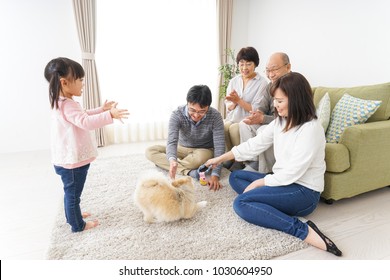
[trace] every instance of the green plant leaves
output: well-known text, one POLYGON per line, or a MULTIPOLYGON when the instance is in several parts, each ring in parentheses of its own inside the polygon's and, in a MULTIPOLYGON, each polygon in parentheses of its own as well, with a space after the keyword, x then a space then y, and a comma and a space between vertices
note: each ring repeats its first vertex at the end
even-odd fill
POLYGON ((227 58, 227 63, 222 65, 218 68, 220 75, 221 73, 222 81, 219 89, 219 95, 220 99, 221 99, 225 98, 228 85, 231 79, 238 74, 239 74, 239 68, 238 68, 236 63, 235 62, 235 57, 234 50, 228 49, 225 50, 225 55, 227 58))

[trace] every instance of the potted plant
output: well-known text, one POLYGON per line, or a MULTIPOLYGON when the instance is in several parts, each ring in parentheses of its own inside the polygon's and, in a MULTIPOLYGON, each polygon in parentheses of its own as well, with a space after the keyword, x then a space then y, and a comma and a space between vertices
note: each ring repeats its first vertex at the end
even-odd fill
POLYGON ((226 51, 225 55, 227 58, 227 63, 222 65, 218 68, 220 75, 221 73, 222 79, 221 84, 219 89, 219 95, 220 99, 224 99, 225 98, 227 93, 227 89, 229 82, 235 75, 239 74, 239 70, 236 63, 235 62, 235 57, 234 50, 228 49, 224 50, 226 51))

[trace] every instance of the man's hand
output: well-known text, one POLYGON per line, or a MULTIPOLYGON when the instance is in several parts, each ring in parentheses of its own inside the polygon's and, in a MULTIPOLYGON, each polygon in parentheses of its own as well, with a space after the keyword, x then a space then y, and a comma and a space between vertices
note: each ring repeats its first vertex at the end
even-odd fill
POLYGON ((264 113, 258 110, 254 111, 251 111, 249 116, 244 119, 243 122, 248 125, 261 124, 264 122, 264 113))
POLYGON ((178 164, 176 160, 170 160, 170 164, 169 175, 171 179, 175 179, 175 177, 177 169, 178 164))
POLYGON ((220 184, 219 177, 214 175, 213 174, 208 182, 209 189, 212 190, 216 191, 220 189, 221 187, 222 189, 222 185, 220 184))

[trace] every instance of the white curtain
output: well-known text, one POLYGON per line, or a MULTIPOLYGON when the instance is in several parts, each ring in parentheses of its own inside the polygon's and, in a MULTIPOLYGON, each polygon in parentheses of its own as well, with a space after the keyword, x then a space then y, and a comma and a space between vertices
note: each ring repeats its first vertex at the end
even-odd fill
POLYGON ((179 105, 186 104, 186 96, 190 87, 197 84, 207 84, 213 92, 213 106, 217 108, 218 100, 217 80, 218 74, 217 41, 215 24, 216 20, 216 0, 158 0, 138 1, 116 0, 109 1, 103 0, 98 0, 97 19, 97 30, 98 42, 95 55, 99 58, 99 74, 102 98, 119 102, 118 107, 129 109, 130 115, 124 125, 118 122, 106 127, 107 142, 118 143, 165 139, 167 135, 167 128, 170 114, 179 105))
MULTIPOLYGON (((233 4, 233 0, 217 0, 217 18, 218 48, 219 66, 227 63, 228 59, 226 50, 231 48, 231 36, 232 22, 233 4)), ((223 100, 222 99, 218 104, 218 109, 224 116, 226 112, 223 100)), ((222 76, 220 76, 219 81, 220 86, 222 82, 222 76)))
MULTIPOLYGON (((83 94, 83 105, 85 109, 91 109, 99 107, 101 103, 98 78, 95 61, 96 13, 96 5, 95 0, 73 0, 73 7, 82 54, 82 64, 85 71, 85 84, 83 94)), ((98 146, 105 146, 105 141, 104 128, 96 129, 96 138, 98 146)))

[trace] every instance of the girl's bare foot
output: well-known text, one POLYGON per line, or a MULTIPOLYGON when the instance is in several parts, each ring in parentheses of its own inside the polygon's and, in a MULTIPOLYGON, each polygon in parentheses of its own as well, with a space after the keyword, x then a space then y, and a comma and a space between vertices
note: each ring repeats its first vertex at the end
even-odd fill
POLYGON ((98 220, 93 220, 95 221, 90 221, 86 222, 86 224, 84 230, 84 231, 87 230, 97 227, 99 223, 98 220))
POLYGON ((83 212, 82 215, 83 218, 87 218, 88 217, 92 215, 88 212, 83 212))

